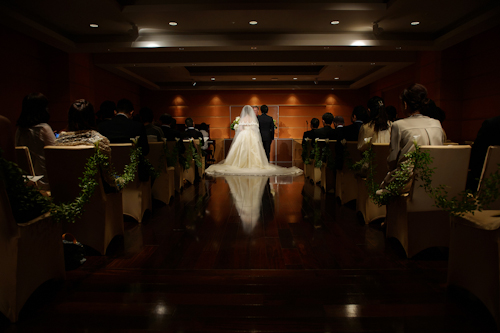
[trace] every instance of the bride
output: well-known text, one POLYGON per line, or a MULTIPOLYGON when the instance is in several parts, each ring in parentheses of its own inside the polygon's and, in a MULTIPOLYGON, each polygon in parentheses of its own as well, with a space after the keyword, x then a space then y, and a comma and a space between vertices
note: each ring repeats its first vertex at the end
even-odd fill
POLYGON ((264 149, 259 128, 259 123, 252 107, 246 104, 242 110, 239 123, 229 152, 225 160, 215 165, 210 166, 205 172, 210 175, 298 175, 302 173, 302 170, 296 167, 286 168, 273 165, 268 162, 264 149))

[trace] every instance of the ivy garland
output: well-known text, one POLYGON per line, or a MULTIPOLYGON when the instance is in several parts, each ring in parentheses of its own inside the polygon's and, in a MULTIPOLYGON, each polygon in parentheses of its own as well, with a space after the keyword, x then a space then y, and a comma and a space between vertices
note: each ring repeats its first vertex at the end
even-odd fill
POLYGON ((323 163, 322 157, 323 159, 322 149, 320 148, 318 143, 317 140, 315 140, 312 152, 310 153, 314 154, 315 165, 313 166, 316 168, 321 168, 323 163))
POLYGON ((200 168, 202 167, 202 163, 201 158, 194 144, 193 140, 190 140, 189 148, 191 152, 192 159, 194 159, 195 163, 198 168, 200 168))
MULTIPOLYGON (((65 221, 74 223, 84 212, 83 206, 89 202, 98 184, 96 177, 100 167, 106 172, 111 172, 115 174, 114 169, 107 156, 102 153, 98 147, 98 142, 95 142, 95 153, 87 160, 79 185, 81 192, 72 202, 56 204, 49 198, 44 196, 34 187, 25 185, 24 177, 21 171, 17 165, 0 157, 0 166, 3 172, 5 182, 13 213, 15 218, 19 223, 28 221, 43 213, 50 212, 54 220, 58 222, 65 221)), ((121 189, 127 184, 135 179, 141 154, 141 148, 134 146, 131 150, 130 157, 130 163, 125 166, 123 175, 115 176, 115 181, 118 188, 121 189)))
MULTIPOLYGON (((189 162, 192 158, 192 156, 189 156, 189 149, 188 152, 184 154, 178 154, 178 161, 181 166, 184 170, 188 170, 190 168, 190 164, 189 162)), ((182 140, 177 140, 176 138, 176 145, 178 152, 185 150, 184 145, 182 140)))
POLYGON ((326 140, 326 144, 324 148, 322 149, 323 161, 327 162, 326 163, 326 167, 331 170, 335 170, 336 166, 336 164, 329 144, 329 140, 326 140))
POLYGON ((363 153, 363 161, 368 164, 368 172, 366 180, 366 184, 370 199, 379 206, 388 204, 395 197, 400 196, 403 190, 414 177, 414 180, 420 179, 422 182, 421 186, 435 202, 435 206, 445 211, 454 216, 460 216, 489 208, 489 205, 500 197, 500 164, 498 169, 487 178, 482 181, 481 186, 481 191, 474 193, 469 190, 462 191, 456 196, 449 199, 445 185, 440 185, 436 187, 432 187, 432 177, 435 168, 431 169, 429 166, 432 162, 432 158, 428 152, 423 152, 420 147, 415 142, 415 150, 404 155, 406 159, 400 165, 399 169, 393 174, 394 178, 385 188, 382 194, 376 193, 380 186, 374 182, 374 177, 376 165, 374 165, 374 153, 371 147, 363 153))
POLYGON ((302 155, 301 153, 302 160, 306 166, 310 164, 310 157, 307 153, 308 145, 308 141, 309 143, 310 139, 306 138, 302 141, 302 155))

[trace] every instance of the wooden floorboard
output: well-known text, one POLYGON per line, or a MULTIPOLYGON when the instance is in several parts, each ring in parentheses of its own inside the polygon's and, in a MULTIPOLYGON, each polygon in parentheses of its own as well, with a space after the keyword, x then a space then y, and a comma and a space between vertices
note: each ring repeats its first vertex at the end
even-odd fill
POLYGON ((366 225, 358 220, 352 203, 341 206, 332 194, 325 194, 302 177, 285 178, 267 183, 261 200, 252 203, 258 205, 244 208, 224 178, 204 179, 198 184, 188 186, 167 205, 155 202, 153 211, 142 224, 126 219, 124 238, 115 239, 107 256, 88 256, 85 265, 67 273, 67 281, 42 285, 30 299, 21 314, 21 321, 11 326, 4 317, 0 317, 0 332, 126 332, 130 333, 149 332, 495 332, 495 327, 489 314, 477 300, 450 293, 446 287, 447 251, 442 249, 431 249, 410 260, 405 257, 398 242, 386 242, 383 226, 378 223, 366 225))

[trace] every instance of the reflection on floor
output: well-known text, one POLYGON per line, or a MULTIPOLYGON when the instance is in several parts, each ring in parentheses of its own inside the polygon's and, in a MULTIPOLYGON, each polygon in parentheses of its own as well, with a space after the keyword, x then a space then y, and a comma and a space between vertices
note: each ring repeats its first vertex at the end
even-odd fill
POLYGON ((376 223, 368 226, 358 222, 352 205, 340 206, 331 194, 326 195, 301 176, 294 178, 235 177, 207 179, 188 187, 167 206, 157 205, 150 217, 142 224, 127 220, 125 239, 115 239, 107 256, 91 256, 81 268, 69 272, 64 286, 50 284, 41 288, 28 303, 18 324, 8 326, 4 318, 0 318, 0 332, 4 327, 6 332, 143 332, 148 331, 191 332, 412 332, 486 332, 495 330, 487 311, 475 302, 447 293, 445 284, 447 267, 446 252, 433 250, 412 260, 405 259, 399 246, 385 240, 383 227, 376 223))

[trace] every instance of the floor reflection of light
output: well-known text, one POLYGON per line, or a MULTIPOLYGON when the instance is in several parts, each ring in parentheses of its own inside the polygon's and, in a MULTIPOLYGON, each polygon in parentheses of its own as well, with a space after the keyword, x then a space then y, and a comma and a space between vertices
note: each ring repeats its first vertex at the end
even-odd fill
POLYGON ((345 316, 348 317, 356 317, 358 316, 359 306, 358 304, 347 304, 345 307, 345 316))

